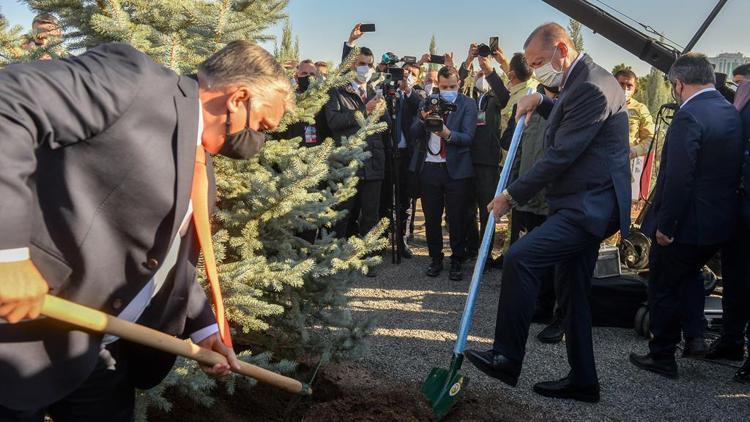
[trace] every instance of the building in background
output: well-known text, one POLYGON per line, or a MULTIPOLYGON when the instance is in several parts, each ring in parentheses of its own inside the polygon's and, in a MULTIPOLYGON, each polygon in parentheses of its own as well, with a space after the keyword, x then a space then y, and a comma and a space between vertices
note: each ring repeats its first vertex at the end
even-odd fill
POLYGON ((733 69, 739 66, 750 62, 750 57, 747 57, 738 52, 739 53, 721 53, 717 56, 708 58, 709 62, 713 64, 716 72, 723 73, 728 75, 732 74, 733 69))

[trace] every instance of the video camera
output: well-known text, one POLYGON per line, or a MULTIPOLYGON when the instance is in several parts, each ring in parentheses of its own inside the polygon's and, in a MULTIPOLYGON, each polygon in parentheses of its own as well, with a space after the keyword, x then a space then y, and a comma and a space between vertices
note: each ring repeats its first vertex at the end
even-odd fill
POLYGON ((437 94, 431 94, 426 98, 422 108, 423 112, 429 113, 425 119, 425 129, 430 132, 439 132, 443 130, 444 119, 452 112, 456 110, 457 108, 456 104, 444 100, 437 94))
POLYGON ((388 66, 386 80, 383 85, 383 95, 386 97, 395 97, 398 87, 398 83, 404 79, 404 69, 401 67, 394 67, 397 63, 402 62, 405 64, 411 64, 416 63, 416 57, 412 56, 405 56, 400 58, 393 53, 389 52, 383 54, 380 64, 384 64, 388 66))

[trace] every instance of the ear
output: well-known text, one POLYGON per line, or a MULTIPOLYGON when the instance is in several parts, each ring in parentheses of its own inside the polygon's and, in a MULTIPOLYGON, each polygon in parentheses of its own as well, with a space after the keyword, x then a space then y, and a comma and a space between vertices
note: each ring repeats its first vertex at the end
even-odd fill
POLYGON ((229 95, 227 101, 227 108, 230 112, 235 113, 239 108, 244 108, 246 104, 253 96, 252 94, 246 86, 241 86, 241 87, 229 95))
POLYGON ((562 58, 566 58, 567 59, 569 51, 568 45, 561 41, 559 41, 556 47, 560 50, 561 56, 562 58))

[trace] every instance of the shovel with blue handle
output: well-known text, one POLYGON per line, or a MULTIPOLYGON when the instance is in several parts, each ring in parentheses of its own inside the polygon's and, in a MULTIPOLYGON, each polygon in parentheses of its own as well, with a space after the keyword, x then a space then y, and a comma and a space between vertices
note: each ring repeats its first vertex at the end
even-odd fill
MULTIPOLYGON (((461 398, 469 379, 459 372, 464 358, 464 351, 469 331, 477 296, 495 227, 494 213, 490 212, 475 265, 467 298, 449 368, 433 368, 431 372, 421 387, 421 391, 430 403, 434 415, 438 420, 442 419, 461 398)), ((515 155, 524 129, 526 116, 521 116, 516 125, 511 142, 496 190, 495 196, 499 195, 506 187, 515 155)))

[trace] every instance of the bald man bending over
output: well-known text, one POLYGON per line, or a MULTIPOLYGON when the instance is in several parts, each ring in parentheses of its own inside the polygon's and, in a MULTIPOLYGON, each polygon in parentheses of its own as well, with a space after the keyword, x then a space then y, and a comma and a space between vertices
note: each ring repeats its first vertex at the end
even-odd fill
POLYGON ((488 205, 498 219, 516 205, 525 203, 546 186, 550 213, 547 221, 512 245, 505 257, 493 349, 485 352, 466 350, 466 357, 481 371, 512 386, 516 385, 520 374, 531 320, 542 277, 549 271, 554 271, 562 290, 560 299, 568 311, 565 327, 569 374, 561 380, 536 383, 533 390, 543 396, 598 402, 600 392, 593 354, 589 299, 591 279, 601 241, 620 230, 624 237, 629 229, 630 186, 628 128, 628 118, 623 91, 610 73, 594 63, 588 55, 576 50, 565 29, 556 23, 547 23, 534 30, 524 45, 527 62, 535 71, 536 78, 546 87, 560 87, 560 95, 555 101, 538 93, 526 96, 518 104, 516 118, 536 112, 548 120, 545 154, 529 171, 523 174, 488 205))

